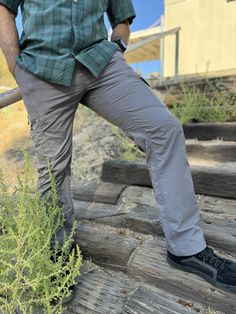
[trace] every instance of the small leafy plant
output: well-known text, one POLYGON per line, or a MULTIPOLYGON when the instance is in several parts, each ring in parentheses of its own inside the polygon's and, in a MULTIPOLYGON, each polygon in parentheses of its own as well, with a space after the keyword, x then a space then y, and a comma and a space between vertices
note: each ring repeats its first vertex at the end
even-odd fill
POLYGON ((195 86, 191 87, 183 83, 181 87, 181 91, 182 97, 176 99, 171 110, 174 115, 184 124, 194 122, 223 122, 232 121, 236 119, 236 93, 229 92, 229 91, 218 88, 208 81, 205 85, 203 90, 195 86))
POLYGON ((78 245, 71 250, 70 249, 75 229, 75 225, 69 237, 65 237, 63 245, 61 248, 58 243, 52 248, 51 242, 62 225, 64 220, 61 209, 58 204, 57 190, 56 185, 51 173, 52 190, 50 196, 50 201, 40 198, 38 191, 36 189, 32 190, 30 179, 30 166, 29 159, 25 158, 25 175, 23 179, 18 175, 18 183, 13 192, 9 191, 2 174, 0 176, 0 284, 0 314, 27 313, 34 313, 35 308, 39 308, 45 313, 63 313, 63 299, 71 294, 70 286, 75 284, 81 265, 82 259, 78 245))

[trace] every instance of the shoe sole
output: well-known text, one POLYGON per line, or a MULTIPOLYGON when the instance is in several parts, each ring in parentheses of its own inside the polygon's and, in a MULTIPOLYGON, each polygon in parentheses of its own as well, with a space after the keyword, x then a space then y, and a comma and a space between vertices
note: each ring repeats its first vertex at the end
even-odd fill
POLYGON ((169 265, 172 266, 177 269, 191 273, 195 274, 201 277, 210 283, 214 286, 227 292, 234 293, 236 293, 236 286, 227 285, 219 282, 213 279, 209 276, 199 271, 194 269, 191 267, 180 265, 174 262, 170 259, 169 259, 167 255, 166 259, 169 265))

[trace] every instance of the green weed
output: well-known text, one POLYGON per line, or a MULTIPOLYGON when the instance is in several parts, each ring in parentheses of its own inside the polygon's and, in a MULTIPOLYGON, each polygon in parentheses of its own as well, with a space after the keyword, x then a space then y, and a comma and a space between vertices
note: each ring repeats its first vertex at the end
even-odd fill
POLYGON ((183 83, 181 87, 181 92, 182 96, 173 103, 172 113, 182 122, 182 124, 194 122, 223 122, 232 121, 236 119, 236 94, 225 90, 219 89, 211 84, 208 81, 203 90, 194 86, 195 87, 190 87, 183 83))
POLYGON ((32 183, 30 177, 30 165, 29 160, 25 159, 25 174, 23 180, 18 174, 18 183, 13 192, 9 190, 2 173, 0 177, 0 270, 0 313, 5 314, 16 313, 34 313, 35 306, 40 308, 46 313, 62 313, 63 309, 62 300, 71 294, 69 287, 76 282, 76 277, 80 274, 81 258, 79 247, 74 248, 68 256, 69 250, 75 229, 75 225, 68 239, 65 236, 63 247, 59 247, 58 241, 52 249, 51 242, 63 223, 64 219, 61 209, 58 204, 57 190, 56 185, 51 173, 52 191, 49 198, 45 199, 40 198, 39 194, 36 189, 32 188, 32 183))

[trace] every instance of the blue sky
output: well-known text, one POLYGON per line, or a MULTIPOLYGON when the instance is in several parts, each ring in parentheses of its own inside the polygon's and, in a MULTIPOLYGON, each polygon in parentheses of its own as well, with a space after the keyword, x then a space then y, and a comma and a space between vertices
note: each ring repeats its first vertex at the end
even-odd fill
MULTIPOLYGON (((135 8, 137 17, 136 18, 131 26, 131 31, 135 31, 146 28, 153 24, 154 22, 160 18, 160 17, 164 12, 164 0, 133 0, 133 4, 135 8)), ((133 64, 133 68, 140 71, 144 77, 147 77, 150 73, 159 71, 160 68, 159 61, 150 61, 152 62, 148 62, 133 64)))
MULTIPOLYGON (((151 25, 163 14, 164 10, 164 3, 163 5, 164 0, 133 0, 133 4, 135 8, 137 16, 134 22, 131 26, 131 30, 134 31, 140 30, 148 27, 151 25)), ((131 65, 137 70, 140 71, 143 75, 143 76, 147 77, 149 73, 159 71, 159 61, 153 61, 151 62, 139 63, 131 65)), ((19 31, 20 33, 22 29, 21 24, 21 18, 20 13, 17 18, 17 24, 19 31)))

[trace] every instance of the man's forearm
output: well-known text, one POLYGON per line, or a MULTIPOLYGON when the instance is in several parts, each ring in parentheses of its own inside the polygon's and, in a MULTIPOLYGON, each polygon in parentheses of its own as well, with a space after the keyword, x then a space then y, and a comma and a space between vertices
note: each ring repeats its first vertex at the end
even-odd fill
POLYGON ((16 55, 17 56, 20 52, 19 43, 19 38, 16 26, 15 19, 15 15, 9 10, 5 7, 1 5, 0 6, 0 17, 1 15, 0 24, 0 46, 5 56, 6 60, 8 64, 9 70, 12 74, 14 72, 16 55))
POLYGON ((117 38, 121 37, 126 44, 128 44, 130 37, 130 29, 128 21, 117 25, 113 30, 113 32, 111 38, 112 41, 116 40, 117 38))

